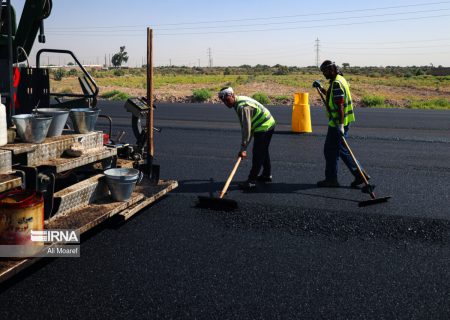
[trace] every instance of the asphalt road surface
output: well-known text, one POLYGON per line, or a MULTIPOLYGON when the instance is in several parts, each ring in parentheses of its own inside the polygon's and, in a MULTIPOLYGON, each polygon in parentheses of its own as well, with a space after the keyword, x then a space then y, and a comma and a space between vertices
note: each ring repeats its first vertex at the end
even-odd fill
MULTIPOLYGON (((5 284, 0 291, 0 319, 55 318, 240 319, 450 319, 450 218, 449 200, 450 172, 450 111, 390 110, 356 110, 357 123, 351 128, 348 141, 359 160, 370 174, 379 196, 393 196, 388 203, 362 208, 357 205, 359 201, 369 199, 368 195, 347 187, 353 179, 344 166, 340 166, 339 179, 343 187, 336 189, 318 189, 314 184, 324 176, 323 146, 326 130, 325 112, 318 107, 311 107, 313 134, 292 134, 290 130, 291 110, 285 107, 270 107, 279 124, 270 146, 274 180, 270 185, 259 185, 255 192, 245 193, 238 189, 236 183, 245 179, 250 168, 249 159, 243 162, 226 197, 239 202, 239 209, 233 212, 220 212, 195 208, 197 196, 221 188, 235 161, 240 142, 240 131, 236 115, 223 105, 179 104, 162 104, 157 106, 155 126, 163 128, 161 133, 156 133, 156 162, 161 165, 161 178, 178 180, 180 185, 177 190, 119 227, 106 223, 83 237, 80 259, 63 258, 43 261, 5 284)), ((126 131, 125 140, 133 142, 128 116, 120 103, 99 102, 102 112, 114 116, 113 132, 126 131)))

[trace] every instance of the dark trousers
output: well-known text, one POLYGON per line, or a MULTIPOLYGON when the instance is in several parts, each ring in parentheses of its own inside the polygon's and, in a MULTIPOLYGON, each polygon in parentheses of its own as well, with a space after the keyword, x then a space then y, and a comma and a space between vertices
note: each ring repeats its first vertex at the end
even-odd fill
POLYGON ((266 132, 258 132, 254 133, 254 135, 252 165, 249 176, 248 175, 248 180, 255 180, 258 176, 262 168, 263 169, 262 174, 264 176, 271 176, 271 165, 269 151, 269 147, 274 130, 273 128, 266 132))
MULTIPOLYGON (((325 142, 324 149, 324 154, 326 162, 325 176, 327 180, 332 180, 337 179, 338 165, 339 159, 340 157, 353 175, 356 175, 357 169, 356 165, 351 156, 350 153, 342 141, 341 134, 338 128, 329 126, 325 142)), ((348 134, 349 127, 347 125, 344 129, 344 137, 347 138, 348 134)))

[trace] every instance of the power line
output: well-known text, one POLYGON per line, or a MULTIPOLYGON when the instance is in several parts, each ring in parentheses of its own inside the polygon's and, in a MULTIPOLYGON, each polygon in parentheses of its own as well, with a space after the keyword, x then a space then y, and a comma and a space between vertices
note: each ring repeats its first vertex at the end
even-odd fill
POLYGON ((342 41, 336 42, 326 42, 329 44, 337 43, 342 44, 387 44, 410 43, 416 43, 429 42, 442 41, 446 41, 450 40, 450 38, 441 38, 439 39, 424 39, 420 40, 400 41, 380 42, 373 41, 369 42, 359 42, 361 41, 355 42, 340 42, 342 41))
POLYGON ((298 27, 281 28, 263 29, 244 30, 228 31, 203 32, 184 33, 158 34, 160 36, 183 35, 191 35, 214 34, 234 33, 253 32, 260 32, 273 31, 296 30, 318 28, 331 27, 342 26, 359 25, 376 23, 393 22, 416 20, 426 19, 433 18, 446 17, 450 16, 449 14, 445 15, 441 15, 418 17, 411 18, 393 19, 381 20, 373 21, 369 21, 349 23, 342 23, 325 25, 321 25, 298 27))
MULTIPOLYGON (((352 16, 344 17, 326 18, 326 21, 344 20, 355 19, 371 18, 389 16, 395 16, 413 14, 448 11, 450 10, 450 8, 441 8, 439 9, 427 10, 415 11, 403 12, 387 13, 372 15, 352 16)), ((325 19, 312 19, 308 20, 286 21, 281 22, 250 24, 228 25, 225 27, 229 28, 244 27, 276 25, 284 25, 302 23, 317 22, 321 22, 325 19)), ((179 28, 161 29, 155 28, 154 31, 171 31, 205 29, 221 29, 225 26, 203 26, 199 27, 179 28)), ((122 32, 142 32, 142 29, 133 29, 129 30, 112 27, 110 28, 115 30, 113 31, 122 32)), ((71 29, 67 29, 77 33, 82 33, 91 32, 91 29, 87 30, 71 29)), ((59 31, 56 29, 50 33, 63 33, 68 31, 59 31)), ((107 30, 103 31, 99 30, 98 33, 110 33, 112 30, 107 30)), ((409 17, 412 19, 415 17, 409 17)))
MULTIPOLYGON (((248 18, 233 19, 223 20, 215 20, 203 21, 160 24, 152 25, 152 27, 175 25, 205 24, 233 22, 252 21, 274 19, 283 19, 287 18, 308 16, 329 15, 334 15, 338 14, 360 12, 380 10, 393 9, 412 7, 431 6, 433 5, 446 4, 450 3, 450 1, 442 1, 440 2, 436 2, 417 4, 411 4, 395 6, 381 7, 358 9, 353 10, 335 11, 324 12, 314 13, 305 13, 292 15, 274 16, 270 17, 248 18)), ((79 29, 110 28, 146 27, 149 25, 134 25, 132 26, 121 25, 117 26, 94 26, 78 27, 80 26, 72 27, 62 27, 58 29, 72 29, 81 30, 79 29)), ((56 28, 49 27, 45 30, 52 30, 56 28)))
MULTIPOLYGON (((169 36, 192 35, 225 34, 239 33, 276 31, 295 30, 307 29, 316 28, 322 28, 342 26, 360 25, 369 24, 391 22, 396 22, 403 21, 428 19, 432 18, 449 17, 450 14, 445 14, 443 15, 426 16, 395 19, 378 20, 372 21, 354 22, 346 23, 346 22, 334 24, 321 25, 278 28, 259 29, 241 30, 214 31, 208 32, 196 32, 174 33, 160 33, 155 34, 156 37, 161 36, 169 36)), ((85 36, 100 36, 104 37, 107 36, 111 37, 126 36, 128 37, 133 36, 141 36, 145 32, 140 30, 138 34, 116 34, 118 33, 110 34, 112 33, 104 34, 94 34, 91 32, 87 34, 79 34, 79 32, 65 33, 54 32, 50 32, 56 36, 67 36, 71 35, 87 37, 85 36)))
MULTIPOLYGON (((387 13, 372 15, 364 15, 344 17, 326 18, 326 21, 346 20, 351 19, 358 19, 380 17, 391 16, 396 15, 394 16, 413 14, 420 14, 432 12, 436 12, 449 11, 450 8, 442 8, 440 9, 427 10, 415 11, 403 12, 387 13)), ((274 22, 270 23, 267 22, 263 23, 249 24, 227 25, 226 28, 245 27, 259 26, 278 25, 284 25, 302 23, 317 22, 321 22, 325 19, 312 19, 306 20, 302 20, 292 21, 274 22)), ((155 28, 156 31, 176 31, 180 30, 211 29, 219 29, 225 26, 200 26, 202 27, 175 28, 165 29, 161 29, 155 28)))
MULTIPOLYGON (((407 47, 409 46, 403 47, 371 47, 373 48, 368 47, 364 48, 365 47, 342 47, 328 46, 330 47, 325 46, 324 48, 333 49, 331 50, 339 49, 343 49, 362 50, 387 50, 406 49, 424 49, 424 46, 417 46, 407 47)), ((450 45, 450 44, 441 44, 443 45, 430 46, 426 46, 426 48, 436 48, 449 47, 450 45)))

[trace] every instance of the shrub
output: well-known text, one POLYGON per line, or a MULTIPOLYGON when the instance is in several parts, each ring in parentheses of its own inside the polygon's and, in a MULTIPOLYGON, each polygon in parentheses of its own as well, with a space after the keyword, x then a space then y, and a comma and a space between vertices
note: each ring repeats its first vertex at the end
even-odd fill
POLYGON ((197 89, 193 90, 193 100, 197 102, 202 102, 206 101, 212 97, 212 94, 210 90, 206 89, 202 88, 204 89, 197 89))
POLYGON ((431 99, 433 100, 419 101, 412 101, 410 105, 408 107, 412 108, 421 109, 450 109, 450 101, 446 99, 431 99))
POLYGON ((275 96, 274 99, 276 103, 285 103, 290 100, 292 99, 292 98, 286 95, 277 95, 279 96, 275 96))
POLYGON ((61 81, 64 76, 66 75, 66 71, 64 69, 60 68, 54 71, 54 80, 59 81, 61 81))
POLYGON ((102 97, 100 98, 116 101, 124 101, 131 97, 130 96, 130 95, 126 93, 116 90, 111 90, 113 91, 106 92, 99 96, 102 97))
POLYGON ((77 70, 75 69, 71 69, 67 72, 67 76, 77 76, 78 74, 77 70))
POLYGON ((266 93, 260 92, 258 92, 252 95, 253 100, 254 99, 262 104, 269 104, 271 102, 269 98, 266 93))
POLYGON ((121 69, 115 69, 113 73, 114 76, 122 76, 126 73, 121 69))
POLYGON ((72 89, 68 87, 63 88, 60 92, 61 93, 68 94, 72 94, 74 93, 72 89))
POLYGON ((381 96, 373 95, 366 95, 362 97, 361 102, 363 106, 370 107, 379 107, 384 105, 385 103, 385 97, 381 96))

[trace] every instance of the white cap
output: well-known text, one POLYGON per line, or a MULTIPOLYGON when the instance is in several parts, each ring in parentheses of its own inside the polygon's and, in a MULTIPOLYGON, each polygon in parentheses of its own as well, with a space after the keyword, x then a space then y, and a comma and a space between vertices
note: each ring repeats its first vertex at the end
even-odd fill
POLYGON ((233 88, 231 87, 226 87, 222 89, 218 94, 219 99, 223 100, 224 99, 229 95, 235 94, 234 93, 233 88))

